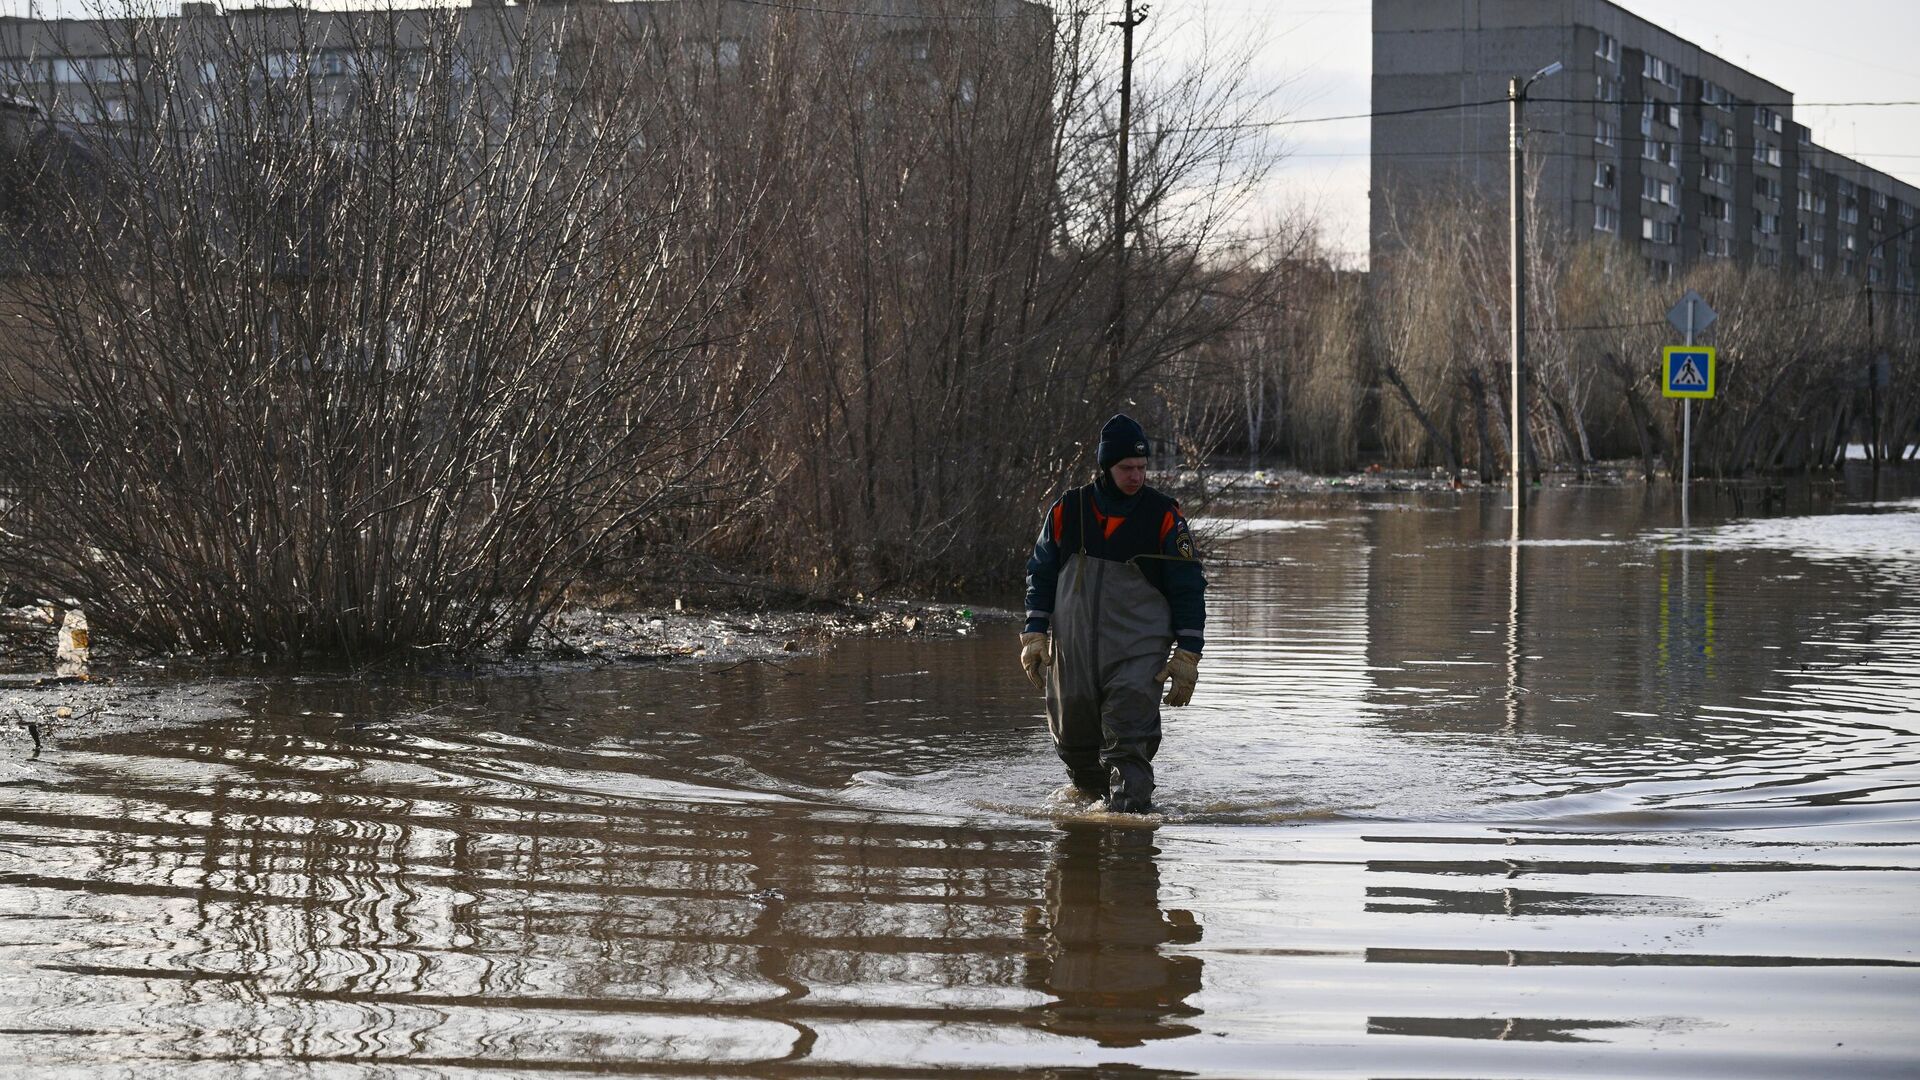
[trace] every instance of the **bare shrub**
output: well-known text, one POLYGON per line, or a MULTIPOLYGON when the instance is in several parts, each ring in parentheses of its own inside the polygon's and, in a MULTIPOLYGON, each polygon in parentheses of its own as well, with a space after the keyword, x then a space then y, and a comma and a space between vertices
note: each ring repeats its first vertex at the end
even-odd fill
POLYGON ((453 11, 239 14, 183 21, 102 21, 110 52, 140 65, 138 79, 100 76, 74 89, 87 120, 69 124, 94 182, 78 188, 43 173, 31 194, 56 262, 15 283, 23 319, 49 343, 8 376, 13 437, 0 446, 0 469, 29 485, 36 512, 7 535, 0 568, 38 593, 77 597, 110 635, 157 647, 287 652, 313 648, 359 656, 406 647, 520 644, 607 541, 643 519, 733 482, 714 462, 778 370, 740 364, 738 307, 756 208, 748 197, 715 212, 695 134, 648 113, 603 36, 582 36, 564 9, 519 21, 465 22, 453 11), (315 93, 321 71, 352 84, 346 98, 315 93))

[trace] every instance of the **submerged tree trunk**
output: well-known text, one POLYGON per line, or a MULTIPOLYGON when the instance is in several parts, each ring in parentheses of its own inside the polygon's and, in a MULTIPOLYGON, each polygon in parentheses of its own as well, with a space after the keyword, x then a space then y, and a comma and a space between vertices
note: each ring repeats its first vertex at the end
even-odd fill
POLYGON ((1601 355, 1607 366, 1620 382, 1623 396, 1633 420, 1633 427, 1639 446, 1643 469, 1643 482, 1651 484, 1655 478, 1655 456, 1662 452, 1659 431, 1636 388, 1637 380, 1613 352, 1606 352, 1601 355))
POLYGON ((1440 449, 1446 460, 1450 476, 1457 481, 1462 470, 1459 454, 1452 442, 1438 429, 1426 412, 1418 403, 1394 365, 1390 363, 1383 363, 1382 368, 1383 373, 1400 395, 1404 403, 1416 418, 1434 444, 1440 449))
POLYGON ((1477 367, 1469 367, 1466 376, 1473 401, 1476 437, 1478 441, 1478 452, 1476 456, 1477 477, 1483 484, 1492 482, 1496 473, 1491 452, 1491 437, 1489 429, 1486 385, 1477 367))

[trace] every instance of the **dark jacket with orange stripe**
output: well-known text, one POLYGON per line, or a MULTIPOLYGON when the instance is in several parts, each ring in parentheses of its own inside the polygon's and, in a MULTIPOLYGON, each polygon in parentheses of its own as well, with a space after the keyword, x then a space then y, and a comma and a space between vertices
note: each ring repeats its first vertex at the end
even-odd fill
POLYGON ((1047 632, 1055 604, 1055 590, 1059 571, 1067 556, 1083 550, 1089 556, 1123 563, 1145 554, 1167 558, 1140 558, 1136 563, 1150 582, 1167 597, 1173 625, 1168 629, 1181 648, 1200 654, 1204 644, 1206 582, 1200 564, 1194 560, 1191 533, 1176 501, 1148 486, 1129 499, 1102 484, 1091 484, 1067 492, 1048 509, 1027 567, 1026 632, 1047 632))

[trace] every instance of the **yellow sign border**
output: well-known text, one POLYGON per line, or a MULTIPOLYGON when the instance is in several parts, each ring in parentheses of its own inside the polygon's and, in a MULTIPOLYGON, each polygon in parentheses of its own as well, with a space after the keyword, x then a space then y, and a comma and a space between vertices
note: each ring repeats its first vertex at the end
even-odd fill
POLYGON ((1664 398, 1713 399, 1717 388, 1717 352, 1713 346, 1697 345, 1668 345, 1662 349, 1661 382, 1664 398), (1707 365, 1707 388, 1703 391, 1679 391, 1672 389, 1670 378, 1672 358, 1677 353, 1705 353, 1707 365))

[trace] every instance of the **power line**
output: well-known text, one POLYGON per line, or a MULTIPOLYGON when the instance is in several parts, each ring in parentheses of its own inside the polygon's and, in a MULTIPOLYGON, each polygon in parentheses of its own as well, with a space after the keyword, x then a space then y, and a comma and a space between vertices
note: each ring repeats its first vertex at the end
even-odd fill
POLYGON ((1248 121, 1211 125, 1197 125, 1189 127, 1157 129, 1163 133, 1199 133, 1217 131, 1290 126, 1370 118, 1425 114, 1486 106, 1507 103, 1504 97, 1477 101, 1342 115, 1261 121, 1248 121))
MULTIPOLYGON (((1400 150, 1324 152, 1291 152, 1285 155, 1289 158, 1358 158, 1377 157, 1400 158, 1446 158, 1497 157, 1505 160, 1511 152, 1506 148, 1439 150, 1400 150)), ((1548 150, 1529 147, 1527 153, 1528 159, 1540 157, 1590 158, 1595 154, 1574 150, 1548 150)), ((1920 153, 1889 153, 1862 149, 1859 154, 1876 157, 1903 159, 1920 159, 1920 153)), ((1533 129, 1529 134, 1578 137, 1584 134, 1549 130, 1533 129)))
MULTIPOLYGON (((1203 133, 1216 131, 1261 129, 1329 122, 1445 112, 1509 104, 1509 98, 1501 97, 1420 107, 1297 119, 1253 120, 1218 124, 1172 127, 1156 129, 1157 134, 1203 133)), ((1875 107, 1920 106, 1920 101, 1863 101, 1853 102, 1800 103, 1802 107, 1875 107)), ((1528 97, 1530 103, 1554 102, 1559 103, 1612 105, 1622 103, 1589 99, 1528 97)), ((1670 102, 1656 102, 1664 105, 1677 104, 1670 102)), ((1836 151, 1822 150, 1828 154, 1836 151)))
MULTIPOLYGON (((1427 114, 1506 103, 1505 97, 1478 101, 1349 114, 1291 119, 1231 122, 1216 124, 1155 128, 1152 135, 1194 134, 1229 131, 1264 129, 1380 117, 1427 114)), ((1115 133, 1107 132, 1088 135, 1089 140, 1110 139, 1115 133)))
MULTIPOLYGON (((1530 328, 1542 333, 1565 333, 1646 328, 1668 325, 1665 319, 1601 324, 1584 324, 1565 326, 1530 328)), ((1771 306, 1769 311, 1782 311, 1827 304, 1856 298, 1860 291, 1851 287, 1844 291, 1823 297, 1818 297, 1790 304, 1771 306)), ((1869 288, 1869 291, 1889 292, 1894 290, 1869 288)))
MULTIPOLYGON (((1920 106, 1920 100, 1884 100, 1880 101, 1808 102, 1804 101, 1764 102, 1737 102, 1740 106, 1760 108, 1812 108, 1920 106)), ((1649 104, 1660 106, 1688 106, 1696 103, 1687 101, 1670 101, 1659 99, 1610 99, 1567 97, 1530 96, 1526 100, 1530 103, 1551 103, 1642 106, 1649 104)))

